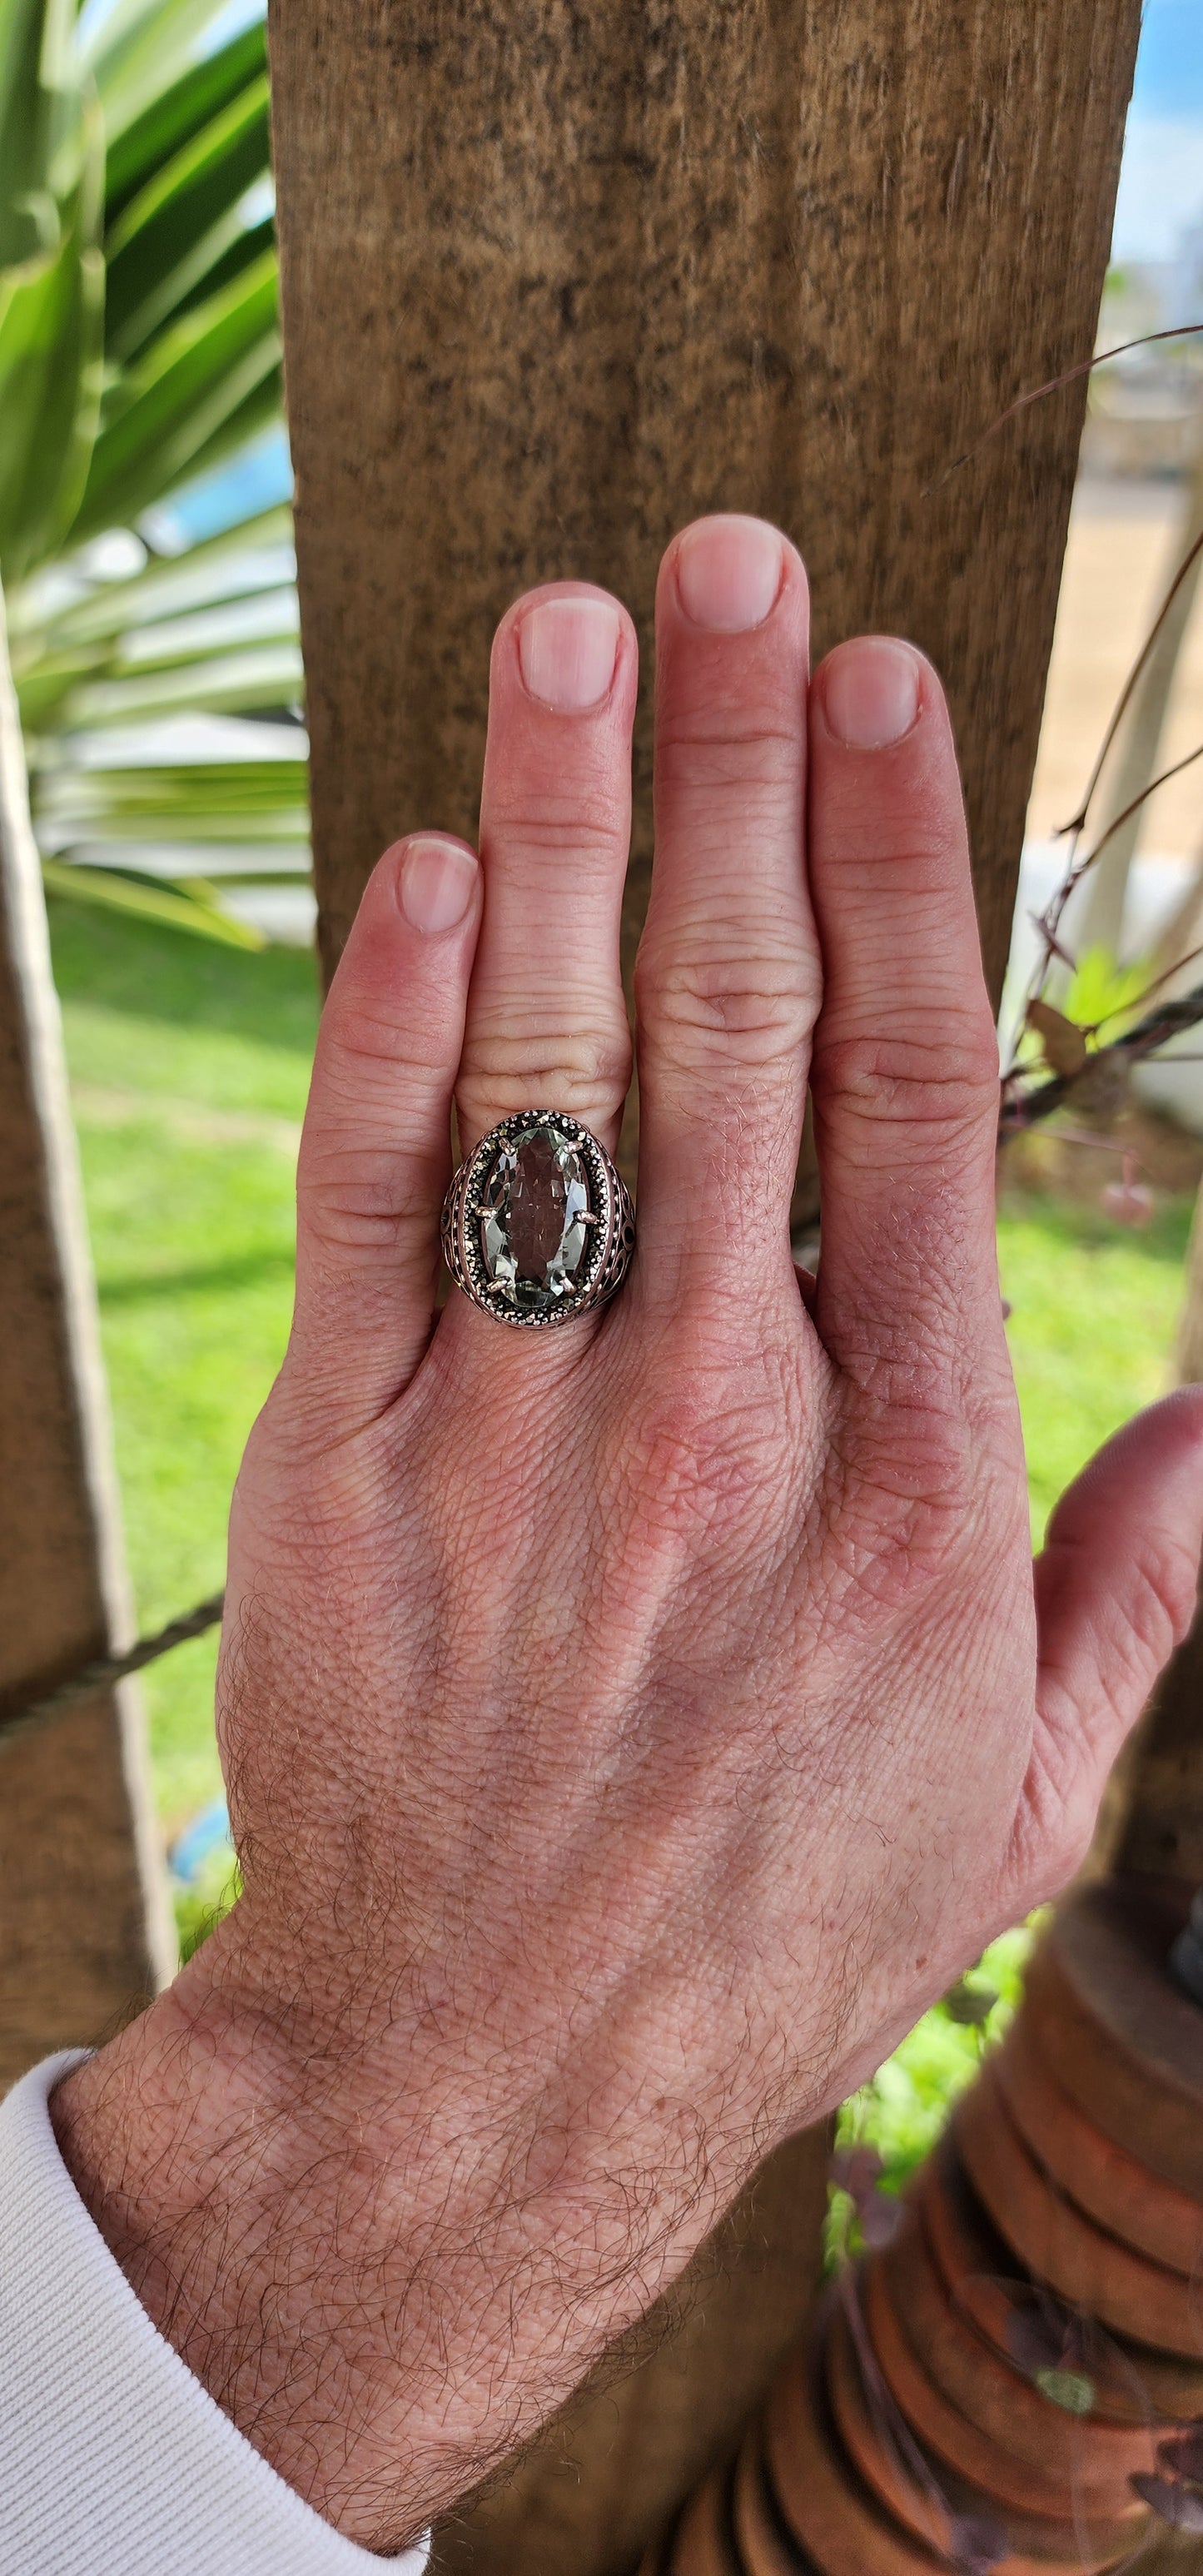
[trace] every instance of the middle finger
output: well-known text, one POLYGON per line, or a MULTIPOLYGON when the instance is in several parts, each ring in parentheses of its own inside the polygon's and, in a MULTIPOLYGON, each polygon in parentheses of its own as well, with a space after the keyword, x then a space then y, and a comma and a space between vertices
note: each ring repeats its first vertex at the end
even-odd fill
POLYGON ((640 1054, 640 1246, 644 1270, 678 1297, 691 1283, 745 1296, 751 1279, 793 1288, 788 1215, 803 1114, 809 1040, 819 1000, 821 972, 803 865, 809 595, 801 560, 776 529, 733 514, 697 522, 670 546, 661 569, 657 608, 656 839, 651 898, 635 974, 640 1054))

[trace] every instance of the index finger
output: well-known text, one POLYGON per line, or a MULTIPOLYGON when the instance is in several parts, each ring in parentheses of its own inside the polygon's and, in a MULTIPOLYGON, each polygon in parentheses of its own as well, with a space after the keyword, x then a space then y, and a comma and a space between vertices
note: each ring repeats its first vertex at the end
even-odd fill
POLYGON ((994 1228, 994 1176, 999 1080, 996 1035, 982 968, 960 785, 948 712, 935 671, 913 647, 884 638, 865 638, 836 648, 812 683, 808 867, 824 967, 824 1000, 814 1039, 812 1086, 822 1199, 822 1249, 816 1303, 817 1328, 836 1361, 864 1383, 887 1384, 893 1367, 959 1371, 990 1317, 1001 1335, 994 1228))

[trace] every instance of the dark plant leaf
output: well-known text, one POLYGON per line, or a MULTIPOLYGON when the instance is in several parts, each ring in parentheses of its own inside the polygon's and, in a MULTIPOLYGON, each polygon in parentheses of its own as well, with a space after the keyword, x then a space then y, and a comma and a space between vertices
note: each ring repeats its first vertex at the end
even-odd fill
POLYGON ((110 389, 80 511, 72 532, 75 540, 137 517, 151 502, 245 437, 259 417, 270 417, 279 400, 279 341, 275 258, 269 252, 239 279, 157 337, 146 356, 110 389))
POLYGON ((106 218, 110 224, 135 192, 193 135, 197 133, 266 66, 265 26, 259 22, 164 86, 138 119, 113 140, 108 151, 106 178, 106 218))
POLYGON ((829 2175, 832 2183, 848 2192, 859 2210, 875 2190, 884 2169, 881 2155, 871 2147, 858 2145, 851 2148, 835 2149, 830 2160, 829 2175))
POLYGON ((1173 2529, 1195 2534, 1203 2534, 1203 2490, 1146 2472, 1134 2473, 1129 2483, 1161 2520, 1173 2529))
POLYGON ((269 167, 266 76, 259 75, 165 165, 156 169, 107 235, 108 298, 107 345, 111 356, 124 363, 190 303, 199 300, 213 266, 246 228, 238 219, 238 200, 269 167))
POLYGON ((1046 1061, 1053 1072, 1071 1079, 1083 1070, 1087 1059, 1087 1045, 1083 1031, 1052 1006, 1041 1000, 1031 1000, 1027 1006, 1026 1023, 1040 1036, 1046 1061))
POLYGON ((997 1993, 988 1988, 972 1986, 966 1979, 961 1979, 943 1998, 944 2007, 953 2021, 961 2026, 978 2027, 985 2023, 999 1999, 997 1993))
POLYGON ((954 2515, 949 2524, 949 2555, 962 2576, 989 2576, 989 2571, 1003 2562, 1009 2554, 1010 2546, 1000 2527, 984 2518, 954 2515))
POLYGON ((1168 2474, 1203 2484, 1203 2427, 1197 2426, 1186 2432, 1173 2435, 1159 2442, 1156 2453, 1159 2468, 1168 2474))
POLYGON ((903 2205, 896 2196, 873 2190, 857 2208, 862 2235, 867 2248, 879 2251, 893 2242, 903 2219, 903 2205))

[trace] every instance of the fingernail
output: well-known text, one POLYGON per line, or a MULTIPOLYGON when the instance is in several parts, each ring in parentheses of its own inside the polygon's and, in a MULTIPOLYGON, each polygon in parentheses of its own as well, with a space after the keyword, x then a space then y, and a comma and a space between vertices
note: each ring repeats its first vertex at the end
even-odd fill
POLYGON ((901 739, 915 722, 919 701, 920 671, 917 657, 907 645, 887 638, 867 638, 847 647, 834 657, 823 674, 823 703, 828 725, 833 735, 850 747, 869 749, 885 747, 901 739))
POLYGON ((463 919, 472 899, 477 873, 477 861, 462 845, 434 836, 423 836, 410 841, 400 872, 400 897, 402 909, 411 926, 428 936, 448 931, 463 919))
POLYGON ((678 547, 676 565, 678 592, 686 614, 697 626, 729 633, 749 631, 762 623, 774 605, 782 583, 783 543, 777 530, 755 518, 725 514, 701 521, 686 531, 678 547))
POLYGON ((518 629, 519 664, 526 689, 544 705, 561 712, 580 712, 598 705, 608 694, 614 675, 619 637, 619 613, 611 601, 592 597, 562 597, 541 602, 527 613, 518 629))

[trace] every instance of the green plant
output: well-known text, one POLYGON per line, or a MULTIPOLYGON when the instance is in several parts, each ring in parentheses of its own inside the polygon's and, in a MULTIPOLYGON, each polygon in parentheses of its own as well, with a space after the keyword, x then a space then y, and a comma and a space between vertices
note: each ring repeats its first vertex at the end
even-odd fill
POLYGON ((8 586, 66 547, 136 519, 151 503, 240 444, 280 409, 280 354, 269 171, 266 59, 261 24, 206 54, 203 41, 218 16, 217 0, 118 0, 87 25, 68 0, 0 0, 0 390, 5 420, 5 467, 0 492, 0 561, 8 586))
POLYGON ((172 1901, 180 1952, 180 1964, 184 1965, 222 1919, 241 1892, 241 1880, 227 1847, 213 1857, 198 1882, 174 1888, 172 1901))
POLYGON ((952 1992, 930 2008, 873 2077, 842 2106, 837 2119, 835 2168, 825 2232, 825 2262, 829 2270, 846 2254, 862 2252, 875 2213, 889 2221, 880 2200, 894 2201, 937 2141, 953 2103, 974 2079, 984 2052, 1003 2037, 1020 1999, 1024 1969, 1041 1916, 998 1937, 952 1992))
POLYGON ((72 0, 0 0, 0 405, 6 425, 0 481, 0 560, 38 836, 57 889, 247 943, 257 936, 220 909, 213 879, 307 869, 306 743, 295 722, 252 730, 245 716, 294 716, 303 692, 289 510, 281 505, 188 545, 161 506, 280 420, 280 357, 263 24, 216 42, 224 0, 125 0, 77 18, 72 0))

